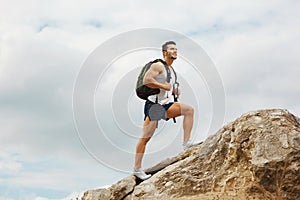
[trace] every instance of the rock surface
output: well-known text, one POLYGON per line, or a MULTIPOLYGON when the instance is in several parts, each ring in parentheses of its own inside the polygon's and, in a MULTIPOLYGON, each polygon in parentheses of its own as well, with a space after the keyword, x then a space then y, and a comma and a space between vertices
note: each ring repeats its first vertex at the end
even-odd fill
POLYGON ((236 120, 226 125, 215 134, 211 136, 202 143, 187 150, 178 156, 166 160, 147 170, 154 175, 149 179, 142 182, 138 180, 133 176, 128 177, 109 187, 111 188, 87 191, 82 199, 123 199, 127 200, 144 199, 262 199, 300 199, 300 119, 291 114, 287 110, 275 109, 270 110, 262 110, 246 113, 236 120))

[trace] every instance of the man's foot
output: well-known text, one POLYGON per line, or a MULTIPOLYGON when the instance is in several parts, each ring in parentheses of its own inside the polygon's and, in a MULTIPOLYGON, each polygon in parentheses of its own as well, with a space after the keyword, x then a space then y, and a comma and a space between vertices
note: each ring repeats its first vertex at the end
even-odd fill
POLYGON ((201 143, 202 142, 196 143, 195 144, 190 140, 188 140, 182 143, 182 145, 184 150, 186 150, 191 147, 195 146, 201 143))
POLYGON ((151 175, 150 174, 146 174, 141 168, 139 169, 134 169, 133 174, 134 175, 140 179, 143 180, 145 180, 151 177, 151 175))

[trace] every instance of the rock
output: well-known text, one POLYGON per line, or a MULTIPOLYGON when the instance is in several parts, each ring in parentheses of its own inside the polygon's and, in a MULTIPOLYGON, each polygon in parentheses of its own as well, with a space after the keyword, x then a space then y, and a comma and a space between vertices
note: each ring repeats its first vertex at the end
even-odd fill
POLYGON ((90 190, 84 193, 82 200, 103 200, 118 199, 122 199, 127 195, 132 192, 136 184, 136 180, 135 176, 131 176, 133 175, 130 176, 125 178, 119 181, 108 188, 106 190, 105 188, 94 190, 90 190))
POLYGON ((115 184, 114 184, 109 188, 111 192, 111 199, 120 199, 124 198, 127 194, 131 193, 136 185, 136 180, 135 176, 132 175, 128 177, 124 179, 123 179, 115 184))
MULTIPOLYGON (((122 183, 118 183, 109 189, 111 195, 109 199, 125 199, 125 200, 146 199, 238 199, 300 199, 300 120, 286 110, 278 109, 272 109, 268 110, 262 110, 246 113, 236 120, 226 125, 216 133, 208 138, 201 144, 187 150, 174 158, 168 159, 149 169, 153 176, 149 179, 142 182, 138 182, 132 181, 130 187, 127 188, 122 183), (123 192, 113 192, 112 188, 116 188, 120 184, 120 188, 125 188, 127 189, 116 189, 123 192)), ((105 194, 109 192, 102 190, 105 194)))
POLYGON ((177 157, 168 158, 164 160, 152 167, 145 169, 145 172, 148 174, 154 174, 159 171, 172 164, 178 161, 179 158, 176 156, 177 157))
POLYGON ((104 188, 100 188, 102 189, 90 190, 84 193, 84 197, 83 195, 82 200, 109 200, 111 196, 110 190, 104 188))
POLYGON ((247 198, 270 199, 300 199, 300 175, 299 170, 300 162, 300 130, 299 119, 294 116, 285 110, 260 110, 262 111, 251 112, 242 116, 235 121, 225 126, 215 134, 211 136, 199 147, 192 149, 189 156, 169 166, 155 174, 153 177, 136 186, 131 199, 136 199, 159 198, 166 197, 170 198, 181 197, 189 198, 196 197, 201 194, 208 194, 212 197, 222 196, 230 194, 228 198, 247 199, 247 198), (149 188, 149 184, 154 189, 149 192, 142 188, 146 187, 149 188))

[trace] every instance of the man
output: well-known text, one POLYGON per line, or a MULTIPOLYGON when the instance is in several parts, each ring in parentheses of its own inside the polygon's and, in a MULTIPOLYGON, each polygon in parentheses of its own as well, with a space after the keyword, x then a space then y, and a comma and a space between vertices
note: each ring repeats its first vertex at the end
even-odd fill
MULTIPOLYGON (((147 179, 152 175, 147 175, 141 168, 142 163, 142 159, 145 151, 146 145, 153 135, 157 126, 158 121, 151 120, 149 114, 149 110, 156 100, 157 100, 159 104, 163 106, 166 111, 165 116, 166 119, 173 118, 184 115, 183 125, 184 133, 184 140, 183 144, 184 150, 192 145, 190 140, 190 134, 193 126, 194 114, 194 110, 191 106, 178 102, 174 102, 172 94, 177 91, 173 91, 173 85, 175 80, 174 73, 172 67, 173 61, 177 59, 177 53, 176 42, 170 41, 162 45, 162 49, 163 57, 165 61, 170 69, 171 73, 171 80, 169 84, 166 80, 167 74, 164 64, 160 62, 153 63, 150 68, 146 73, 144 77, 143 83, 149 87, 154 88, 160 88, 160 93, 156 95, 149 96, 144 108, 145 118, 143 126, 143 131, 142 135, 137 144, 136 148, 136 152, 134 170, 133 174, 139 178, 143 180, 147 179)), ((180 94, 180 90, 177 88, 178 95, 180 94)))

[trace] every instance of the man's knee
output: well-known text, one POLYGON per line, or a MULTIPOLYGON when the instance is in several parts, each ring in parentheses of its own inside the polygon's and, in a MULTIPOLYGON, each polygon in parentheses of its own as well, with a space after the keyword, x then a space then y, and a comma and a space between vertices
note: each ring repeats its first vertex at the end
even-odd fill
POLYGON ((194 108, 192 106, 186 105, 185 114, 186 115, 194 115, 194 108))
POLYGON ((190 106, 189 107, 189 113, 193 115, 194 115, 194 108, 190 106))

